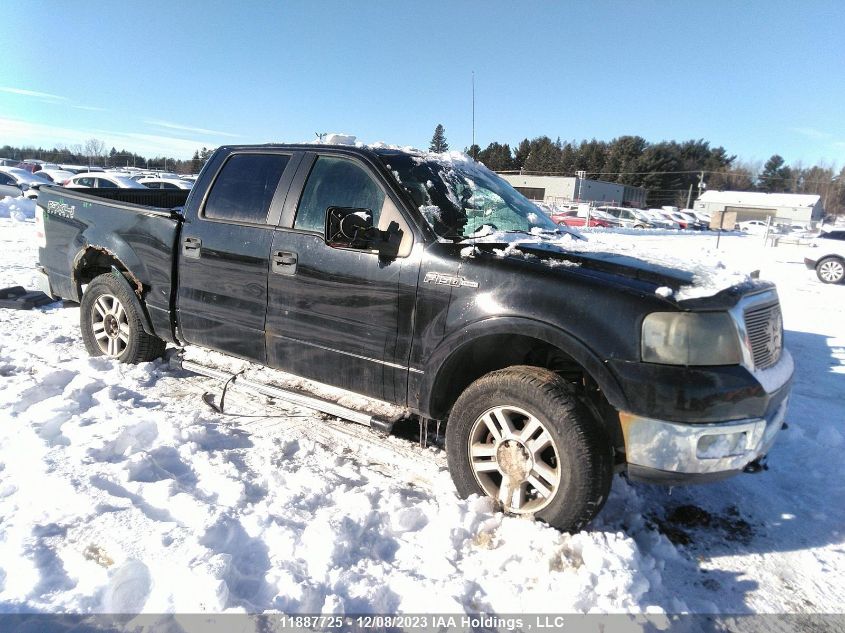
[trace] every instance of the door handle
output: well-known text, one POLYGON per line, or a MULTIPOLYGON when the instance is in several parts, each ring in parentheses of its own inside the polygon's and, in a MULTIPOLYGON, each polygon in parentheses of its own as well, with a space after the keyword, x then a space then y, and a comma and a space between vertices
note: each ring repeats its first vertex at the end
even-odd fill
POLYGON ((297 253, 286 251, 276 251, 272 253, 271 262, 271 269, 273 273, 285 275, 295 275, 298 260, 297 253))
POLYGON ((183 256, 185 257, 197 259, 201 257, 201 250, 202 242, 200 238, 187 237, 183 240, 182 251, 183 256))

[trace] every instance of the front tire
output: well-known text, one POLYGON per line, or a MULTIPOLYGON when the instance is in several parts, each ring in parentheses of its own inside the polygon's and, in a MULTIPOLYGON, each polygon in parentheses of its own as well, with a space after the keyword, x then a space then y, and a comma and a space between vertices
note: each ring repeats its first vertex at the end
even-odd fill
POLYGON ((124 284, 117 279, 113 273, 99 275, 89 284, 83 296, 80 306, 80 324, 83 340, 88 353, 93 356, 107 356, 125 363, 136 363, 150 361, 161 356, 164 352, 166 345, 164 341, 144 331, 134 297, 130 295, 124 284))
POLYGON ((816 268, 817 276, 822 283, 834 284, 841 283, 845 277, 845 262, 839 258, 833 257, 829 257, 823 259, 817 263, 816 268))
POLYGON ((554 372, 537 367, 515 366, 487 374, 468 387, 455 403, 446 428, 446 448, 450 473, 460 495, 465 498, 472 494, 483 494, 497 499, 505 512, 535 516, 563 531, 575 532, 583 528, 600 510, 608 496, 612 480, 612 448, 601 426, 574 394, 570 385, 554 372))

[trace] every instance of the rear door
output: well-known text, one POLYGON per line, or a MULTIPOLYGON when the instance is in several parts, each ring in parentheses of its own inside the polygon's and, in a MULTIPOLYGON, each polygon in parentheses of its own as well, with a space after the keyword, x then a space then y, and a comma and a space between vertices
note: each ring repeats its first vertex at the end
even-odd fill
POLYGON ((399 210, 400 203, 379 173, 357 157, 320 152, 319 156, 309 153, 303 161, 288 198, 283 217, 272 243, 267 322, 268 364, 308 378, 393 402, 405 402, 413 313, 421 249, 413 249, 414 238, 410 224, 399 210), (348 207, 370 210, 374 225, 384 230, 391 221, 397 221, 404 235, 398 258, 382 260, 377 253, 328 246, 324 239, 325 216, 328 207, 348 207))
POLYGON ((266 361, 264 326, 266 313, 268 268, 270 248, 288 187, 301 155, 291 151, 233 151, 219 168, 205 197, 194 214, 189 214, 183 227, 179 247, 179 283, 177 301, 181 336, 189 342, 262 363, 266 361))

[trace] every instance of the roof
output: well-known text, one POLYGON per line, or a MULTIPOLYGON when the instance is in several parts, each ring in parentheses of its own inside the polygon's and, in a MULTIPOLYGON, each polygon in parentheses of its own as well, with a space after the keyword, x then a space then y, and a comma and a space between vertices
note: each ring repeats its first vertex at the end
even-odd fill
POLYGON ((820 195, 812 194, 798 194, 776 193, 729 191, 705 191, 698 200, 704 202, 747 205, 758 207, 813 207, 820 201, 820 195))

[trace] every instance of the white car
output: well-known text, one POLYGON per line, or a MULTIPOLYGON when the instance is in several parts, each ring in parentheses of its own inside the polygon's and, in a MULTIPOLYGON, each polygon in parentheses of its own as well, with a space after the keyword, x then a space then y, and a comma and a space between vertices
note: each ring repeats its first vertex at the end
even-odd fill
POLYGON ((49 185, 54 184, 48 179, 37 174, 33 174, 26 170, 13 167, 0 167, 0 192, 4 196, 18 197, 22 195, 31 199, 37 198, 38 194, 38 189, 43 185, 49 185))
POLYGON ((127 177, 110 173, 100 172, 88 172, 74 175, 66 181, 64 186, 68 188, 124 188, 145 189, 145 186, 127 177))
POLYGON ((737 225, 740 231, 746 232, 752 234, 764 235, 768 232, 769 226, 766 222, 757 220, 739 222, 737 225))
POLYGON ((820 281, 831 284, 841 283, 845 277, 845 230, 838 229, 821 233, 811 241, 804 253, 804 262, 807 267, 815 270, 820 281))
POLYGON ((74 172, 58 169, 47 168, 38 171, 37 174, 50 180, 57 185, 61 185, 75 175, 74 172))
POLYGON ((191 189, 194 183, 180 179, 160 178, 142 178, 142 179, 136 181, 149 188, 156 189, 191 189))

